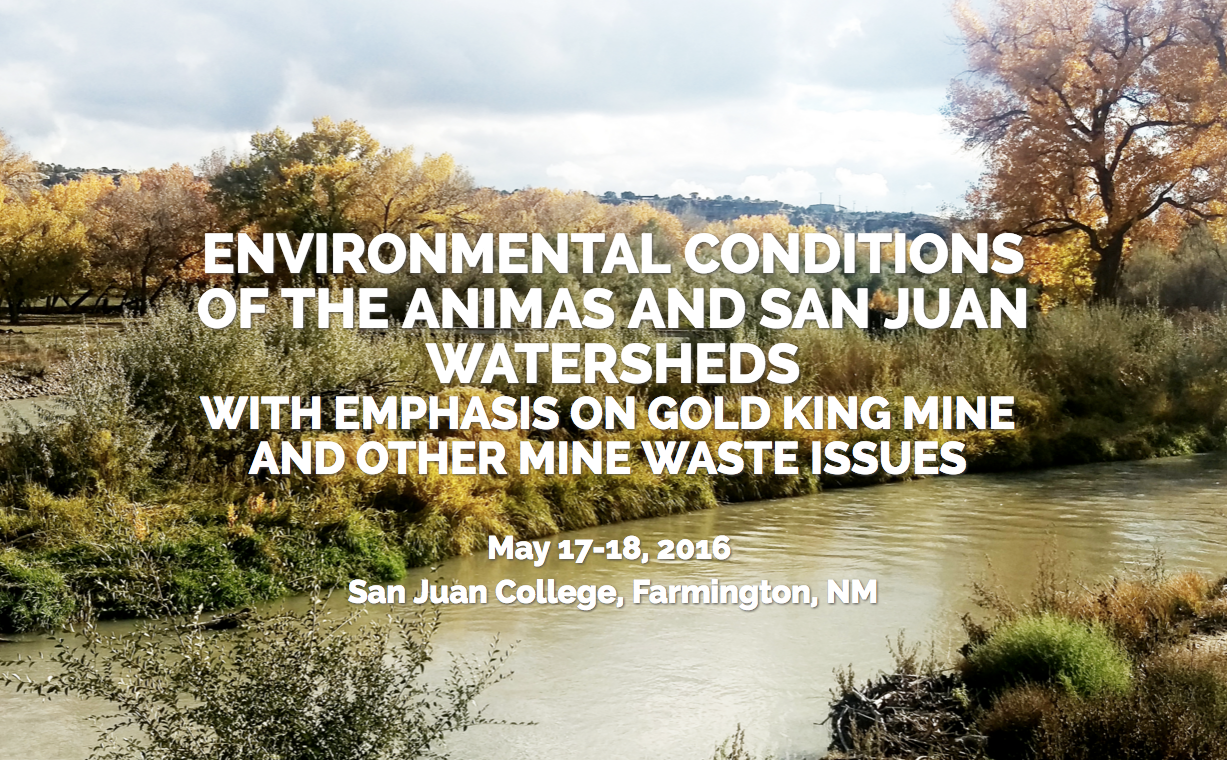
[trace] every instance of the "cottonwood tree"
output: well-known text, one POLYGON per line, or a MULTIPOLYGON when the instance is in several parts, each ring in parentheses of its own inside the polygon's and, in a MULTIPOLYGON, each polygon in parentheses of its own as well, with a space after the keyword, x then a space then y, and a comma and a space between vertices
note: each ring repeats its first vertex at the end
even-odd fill
POLYGON ((45 189, 37 189, 24 196, 0 186, 0 298, 6 302, 10 323, 19 322, 23 306, 31 299, 63 291, 80 277, 88 267, 86 256, 89 249, 88 222, 98 198, 114 188, 107 178, 91 175, 81 180, 45 189))
POLYGON ((256 226, 267 232, 359 232, 370 237, 385 231, 405 235, 413 232, 448 231, 471 226, 476 219, 472 178, 447 154, 414 160, 413 148, 386 149, 355 121, 335 122, 325 116, 314 121, 312 130, 294 138, 280 128, 251 136, 251 154, 227 160, 217 151, 202 163, 214 188, 214 196, 231 223, 256 226))
POLYGON ((175 280, 192 280, 200 266, 194 266, 202 253, 205 233, 213 231, 217 223, 217 210, 208 199, 209 185, 184 166, 175 165, 167 169, 152 169, 122 178, 118 187, 99 203, 99 215, 92 227, 96 244, 93 256, 93 279, 105 290, 114 282, 125 290, 138 313, 145 314, 151 304, 175 280))
POLYGON ((414 160, 412 147, 399 150, 383 149, 364 169, 351 213, 357 228, 367 237, 389 232, 406 237, 410 234, 459 231, 470 229, 479 218, 472 178, 448 153, 437 156, 426 155, 420 162, 414 160))
MULTIPOLYGON (((406 237, 415 232, 432 240, 435 233, 472 232, 480 217, 483 195, 474 189, 470 174, 456 165, 451 155, 426 156, 419 162, 414 159, 412 148, 393 150, 384 148, 365 169, 358 183, 358 191, 350 213, 357 231, 369 240, 382 233, 391 233, 406 237)), ((389 312, 399 318, 403 306, 411 300, 416 290, 423 287, 436 296, 444 282, 453 287, 497 287, 504 284, 503 277, 472 270, 464 275, 410 274, 370 275, 365 280, 367 287, 387 288, 389 312)))
POLYGON ((19 151, 11 142, 4 132, 0 130, 0 187, 6 187, 11 191, 20 191, 25 190, 35 183, 38 176, 37 168, 26 153, 19 151))
MULTIPOLYGON (((213 188, 212 196, 230 229, 253 228, 266 232, 285 232, 296 238, 308 233, 358 232, 370 237, 381 232, 411 233, 432 230, 442 231, 471 223, 471 180, 446 155, 414 162, 411 149, 399 151, 385 150, 362 126, 353 121, 336 122, 324 116, 314 121, 312 130, 295 137, 280 129, 252 135, 250 155, 237 157, 220 167, 220 155, 216 153, 204 162, 213 188)), ((314 278, 315 266, 308 265, 307 276, 314 278)))
POLYGON ((326 116, 313 121, 313 129, 294 138, 280 128, 251 136, 251 154, 231 160, 227 167, 211 177, 215 200, 233 226, 253 225, 267 232, 321 233, 353 232, 355 225, 350 216, 350 208, 360 188, 360 181, 368 173, 379 154, 379 144, 364 128, 353 121, 335 122, 326 116))
MULTIPOLYGON (((653 234, 654 262, 680 261, 687 236, 680 221, 671 214, 642 202, 614 205, 601 203, 596 196, 581 192, 567 192, 545 188, 528 188, 507 195, 485 190, 480 207, 482 231, 538 233, 552 239, 559 233, 598 233, 606 236, 604 245, 597 245, 598 257, 603 255, 617 233, 624 233, 636 259, 640 257, 641 234, 653 234)), ((506 275, 507 283, 516 290, 542 286, 545 297, 552 297, 558 288, 608 288, 614 292, 614 308, 628 314, 642 286, 657 288, 680 287, 680 268, 675 266, 673 275, 629 275, 624 269, 608 274, 585 275, 580 264, 579 245, 571 242, 571 273, 566 275, 551 274, 548 268, 545 275, 506 275)))
POLYGON ((968 198, 973 211, 999 228, 1030 237, 1038 250, 1055 241, 1055 251, 1087 251, 1086 261, 1093 261, 1093 299, 1110 301, 1117 296, 1122 268, 1130 246, 1148 238, 1171 245, 1187 225, 1222 218, 1227 191, 1227 50, 1224 44, 1222 0, 998 0, 993 16, 984 18, 965 5, 955 8, 970 66, 966 75, 950 85, 948 117, 970 147, 983 151, 988 168, 968 198))

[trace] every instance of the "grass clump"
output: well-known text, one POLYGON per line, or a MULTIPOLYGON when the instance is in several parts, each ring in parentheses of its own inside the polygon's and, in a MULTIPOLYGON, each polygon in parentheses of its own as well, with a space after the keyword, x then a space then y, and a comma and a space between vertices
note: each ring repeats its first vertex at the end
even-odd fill
POLYGON ((997 631, 982 645, 973 650, 964 663, 964 674, 969 685, 990 693, 999 693, 1010 687, 1026 683, 1060 687, 1072 694, 1085 697, 1124 692, 1129 688, 1131 677, 1130 662, 1122 648, 1100 626, 1091 626, 1054 614, 1021 617, 997 631))
POLYGON ((54 568, 44 563, 31 563, 15 551, 0 552, 0 625, 6 630, 27 630, 53 628, 63 624, 77 611, 76 600, 70 592, 64 576, 54 568))

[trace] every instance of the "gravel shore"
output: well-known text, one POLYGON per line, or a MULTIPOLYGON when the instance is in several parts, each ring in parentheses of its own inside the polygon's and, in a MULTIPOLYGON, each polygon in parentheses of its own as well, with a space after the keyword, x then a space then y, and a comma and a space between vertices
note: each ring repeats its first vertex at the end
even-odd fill
POLYGON ((62 395, 65 391, 62 381, 57 372, 52 371, 42 376, 31 376, 19 374, 12 374, 0 372, 0 401, 50 396, 62 395))

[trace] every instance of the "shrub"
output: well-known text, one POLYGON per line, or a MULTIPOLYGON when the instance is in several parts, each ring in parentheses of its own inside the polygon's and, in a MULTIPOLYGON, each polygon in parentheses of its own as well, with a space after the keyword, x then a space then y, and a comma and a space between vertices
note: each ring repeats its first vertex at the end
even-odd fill
POLYGON ((1000 694, 1009 687, 1025 684, 1057 686, 1077 696, 1092 696, 1104 693, 1119 693, 1128 689, 1131 678, 1131 663, 1121 649, 1101 627, 1085 625, 1057 615, 1044 614, 1020 618, 1003 626, 992 634, 986 642, 972 651, 964 663, 964 674, 969 686, 991 695, 1000 694))
POLYGON ((1055 696, 1051 690, 1033 685, 1025 685, 1007 690, 996 698, 991 708, 978 722, 978 728, 987 738, 987 751, 994 760, 1022 760, 1033 757, 1034 746, 1047 716, 1055 708, 1055 696))
POLYGON ((1022 615, 1052 614, 1103 629, 1136 660, 1176 643, 1197 630, 1215 631, 1214 621, 1223 583, 1213 584, 1206 576, 1190 571, 1172 574, 1165 572, 1162 554, 1158 552, 1144 570, 1125 578, 1114 578, 1092 587, 1074 583, 1063 560, 1050 550, 1045 553, 1040 575, 1028 599, 1018 605, 984 583, 975 584, 978 605, 994 614, 996 623, 1008 622, 1022 615))
POLYGON ((1099 758, 1133 758, 1139 760, 1227 760, 1227 658, 1202 652, 1179 652, 1153 658, 1141 669, 1136 688, 1126 695, 1109 695, 1093 700, 1060 699, 1046 715, 1041 732, 1034 745, 1039 760, 1091 760, 1099 758))
MULTIPOLYGON (((94 760, 116 760, 138 756, 151 760, 196 760, 200 758, 328 760, 372 760, 439 757, 438 748, 448 734, 491 722, 475 702, 486 688, 506 677, 499 673, 508 655, 494 643, 484 660, 456 659, 447 677, 427 680, 426 667, 432 658, 430 641, 438 626, 438 614, 395 619, 388 623, 357 624, 356 617, 331 618, 318 598, 308 610, 258 618, 231 631, 211 632, 195 621, 165 630, 149 626, 129 634, 105 635, 90 623, 84 627, 79 644, 60 639, 51 660, 61 672, 41 683, 15 672, 2 674, 7 685, 46 696, 65 695, 106 700, 112 714, 100 719, 101 741, 90 757, 94 760)), ((5 668, 25 664, 28 660, 0 662, 5 668)))
POLYGON ((121 364, 104 355, 76 353, 67 361, 66 384, 69 393, 61 399, 64 411, 43 413, 39 422, 10 437, 0 449, 0 480, 41 484, 58 494, 76 493, 84 490, 108 490, 128 492, 144 484, 154 468, 163 458, 153 445, 161 428, 136 406, 121 364))
POLYGON ((1099 416, 1119 421, 1134 413, 1146 413, 1168 390, 1172 367, 1177 365, 1181 356, 1185 337, 1174 322, 1159 312, 1110 307, 1078 308, 1071 307, 1046 314, 1027 333, 1029 362, 1042 392, 1061 400, 1066 416, 1077 417, 1099 416))
POLYGON ((343 394, 378 394, 396 385, 411 386, 423 376, 420 370, 427 361, 423 350, 414 350, 409 337, 395 335, 374 337, 339 326, 322 329, 313 324, 295 330, 288 308, 275 304, 247 330, 236 323, 222 329, 207 328, 193 311, 174 299, 165 303, 148 323, 127 329, 122 335, 95 349, 99 356, 121 368, 128 395, 139 412, 157 424, 156 446, 169 454, 165 468, 174 475, 210 476, 251 455, 257 441, 269 437, 268 427, 212 430, 206 421, 199 397, 239 395, 322 395, 325 425, 329 422, 330 398, 343 394))
POLYGON ((49 566, 27 563, 17 552, 5 551, 0 554, 0 629, 8 631, 18 631, 55 628, 67 622, 76 610, 75 600, 62 574, 49 566))
POLYGON ((1067 613, 1084 620, 1101 622, 1115 638, 1136 655, 1151 652, 1180 633, 1180 624, 1190 621, 1199 614, 1210 592, 1209 580, 1197 573, 1187 572, 1178 575, 1131 580, 1114 580, 1097 594, 1084 594, 1070 598, 1063 605, 1067 613))
POLYGON ((1175 253, 1153 245, 1142 245, 1132 257, 1122 276, 1121 302, 1138 305, 1156 306, 1166 309, 1189 309, 1218 310, 1227 304, 1227 249, 1217 243, 1203 227, 1187 233, 1175 253))

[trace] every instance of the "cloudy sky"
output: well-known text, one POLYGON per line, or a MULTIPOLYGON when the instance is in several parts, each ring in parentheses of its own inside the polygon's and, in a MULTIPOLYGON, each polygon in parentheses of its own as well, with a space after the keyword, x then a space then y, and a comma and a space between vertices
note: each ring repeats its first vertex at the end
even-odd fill
POLYGON ((931 211, 959 200, 978 171, 977 157, 962 150, 940 115, 946 86, 962 64, 947 0, 781 0, 772 4, 716 0, 664 2, 525 0, 516 3, 467 0, 350 2, 218 0, 205 4, 171 0, 124 2, 0 0, 0 128, 37 159, 69 165, 134 169, 197 161, 215 147, 241 151, 251 133, 278 125, 298 133, 318 115, 357 119, 385 144, 431 153, 450 152, 482 184, 507 189, 540 185, 600 192, 728 194, 803 203, 841 201, 858 209, 931 211))

